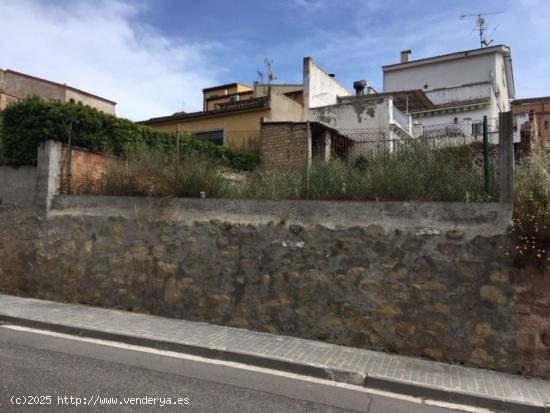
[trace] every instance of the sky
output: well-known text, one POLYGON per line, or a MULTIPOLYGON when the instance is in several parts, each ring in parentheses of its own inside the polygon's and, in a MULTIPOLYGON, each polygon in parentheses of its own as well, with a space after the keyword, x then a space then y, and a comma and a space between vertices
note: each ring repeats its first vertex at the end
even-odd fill
POLYGON ((459 15, 486 12, 503 12, 486 16, 491 29, 488 33, 495 43, 511 46, 517 97, 550 96, 550 67, 548 17, 550 13, 550 0, 362 0, 110 0, 0 0, 0 68, 15 70, 73 86, 117 102, 116 114, 137 121, 181 111, 202 110, 202 89, 219 84, 237 82, 249 84, 258 79, 257 70, 265 71, 264 58, 273 59, 273 71, 279 83, 301 83, 303 57, 308 56, 350 89, 354 80, 364 79, 377 90, 382 91, 382 65, 398 63, 400 50, 411 49, 413 59, 477 48, 480 42, 474 28, 475 18, 460 19, 459 15))

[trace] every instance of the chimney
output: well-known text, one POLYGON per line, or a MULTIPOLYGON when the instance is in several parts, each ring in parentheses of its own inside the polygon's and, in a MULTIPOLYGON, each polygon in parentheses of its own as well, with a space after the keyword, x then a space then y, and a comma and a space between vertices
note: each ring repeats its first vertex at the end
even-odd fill
POLYGON ((411 54, 411 50, 404 50, 402 51, 401 52, 401 63, 406 63, 410 61, 411 54))
POLYGON ((364 89, 366 88, 367 84, 368 83, 364 80, 358 80, 353 83, 353 87, 356 91, 356 96, 360 96, 364 95, 364 89))

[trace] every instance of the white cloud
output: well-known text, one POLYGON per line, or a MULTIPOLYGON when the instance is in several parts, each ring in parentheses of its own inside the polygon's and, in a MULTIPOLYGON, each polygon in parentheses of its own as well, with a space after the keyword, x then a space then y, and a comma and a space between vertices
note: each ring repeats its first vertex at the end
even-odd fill
POLYGON ((0 67, 12 69, 70 85, 117 102, 117 114, 135 120, 164 115, 183 109, 189 111, 202 109, 201 89, 216 83, 216 76, 207 61, 209 51, 220 46, 212 43, 196 44, 166 37, 152 27, 139 23, 139 16, 147 10, 143 5, 138 6, 121 1, 82 2, 76 1, 48 5, 37 0, 20 0, 16 1, 0 1, 1 30, 0 41, 0 67))

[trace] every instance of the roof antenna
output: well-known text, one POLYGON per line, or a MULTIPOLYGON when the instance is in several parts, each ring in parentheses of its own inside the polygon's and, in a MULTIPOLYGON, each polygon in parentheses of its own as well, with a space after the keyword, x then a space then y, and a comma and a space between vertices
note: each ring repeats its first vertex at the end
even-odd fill
MULTIPOLYGON (((466 18, 476 18, 476 22, 474 30, 478 30, 479 34, 480 48, 487 47, 493 42, 493 39, 488 39, 485 33, 490 29, 484 16, 497 14, 501 14, 504 12, 486 12, 488 13, 470 14, 464 14, 460 15, 460 19, 462 20, 466 18)), ((491 34, 497 29, 495 27, 491 34)))
POLYGON ((268 58, 265 58, 264 60, 264 64, 267 70, 267 74, 268 84, 270 84, 270 82, 277 79, 277 77, 275 77, 273 72, 272 70, 273 60, 268 58))
POLYGON ((262 84, 264 83, 264 73, 262 71, 258 70, 257 69, 257 73, 259 77, 259 83, 262 84))

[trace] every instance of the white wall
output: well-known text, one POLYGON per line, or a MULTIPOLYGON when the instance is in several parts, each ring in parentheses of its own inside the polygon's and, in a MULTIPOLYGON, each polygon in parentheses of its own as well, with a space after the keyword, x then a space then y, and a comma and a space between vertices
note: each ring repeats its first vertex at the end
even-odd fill
POLYGON ((417 89, 428 91, 435 89, 461 86, 467 84, 482 82, 492 82, 493 77, 491 73, 496 73, 496 54, 490 54, 488 55, 480 55, 440 62, 436 62, 394 70, 388 69, 384 72, 384 92, 417 89))
MULTIPOLYGON (((415 66, 413 62, 410 67, 403 68, 393 71, 389 68, 384 73, 384 92, 403 90, 422 89, 435 105, 450 104, 460 105, 460 101, 466 101, 484 98, 490 103, 485 107, 462 112, 433 114, 416 118, 416 122, 428 127, 450 125, 456 122, 461 125, 482 121, 484 115, 488 117, 490 131, 496 131, 498 127, 498 112, 510 110, 504 60, 502 53, 490 53, 490 54, 470 56, 441 62, 435 62, 415 66)), ((490 140, 496 140, 496 133, 491 133, 490 140)))
POLYGON ((314 63, 310 57, 305 57, 303 67, 304 72, 303 76, 304 88, 304 107, 311 108, 337 104, 337 96, 349 96, 353 94, 336 80, 314 63))
POLYGON ((501 54, 497 54, 496 57, 495 80, 494 84, 494 88, 497 95, 497 101, 500 111, 510 111, 510 100, 508 94, 509 93, 506 78, 504 58, 501 54))
POLYGON ((458 102, 469 101, 476 99, 485 99, 489 100, 492 94, 492 85, 488 81, 487 83, 458 87, 439 89, 426 92, 426 94, 431 101, 436 105, 447 104, 458 102))
POLYGON ((338 130, 349 130, 370 129, 374 130, 385 129, 389 128, 391 107, 391 98, 386 97, 384 98, 354 99, 352 102, 318 107, 309 109, 309 121, 317 121, 338 130))

